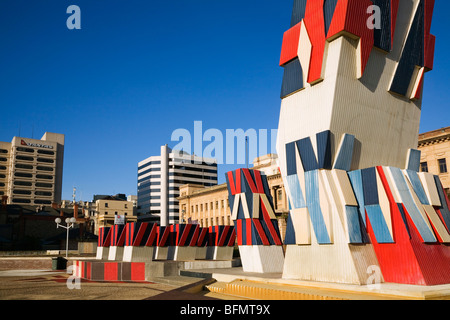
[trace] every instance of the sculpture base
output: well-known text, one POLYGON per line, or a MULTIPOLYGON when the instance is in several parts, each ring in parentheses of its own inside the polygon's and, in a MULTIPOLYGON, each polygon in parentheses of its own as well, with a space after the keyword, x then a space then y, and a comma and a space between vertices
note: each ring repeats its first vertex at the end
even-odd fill
POLYGON ((98 260, 107 260, 109 255, 109 247, 97 247, 96 258, 98 260))
POLYGON ((145 247, 126 246, 124 247, 123 260, 125 262, 149 262, 153 260, 154 248, 155 247, 145 247))
POLYGON ((283 272, 284 258, 283 248, 280 246, 267 246, 255 245, 253 246, 239 246, 239 250, 241 258, 242 265, 244 272, 267 273, 279 273, 283 272))
POLYGON ((124 249, 124 247, 111 246, 109 249, 109 253, 108 258, 109 261, 122 261, 123 257, 124 249))

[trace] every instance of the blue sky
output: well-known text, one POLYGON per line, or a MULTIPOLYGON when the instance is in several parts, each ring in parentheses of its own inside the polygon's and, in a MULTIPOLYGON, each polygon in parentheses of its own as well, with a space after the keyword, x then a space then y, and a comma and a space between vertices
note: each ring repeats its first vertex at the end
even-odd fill
MULTIPOLYGON (((38 138, 46 131, 66 134, 63 192, 63 199, 71 199, 73 186, 77 186, 77 199, 91 200, 93 194, 136 193, 137 162, 159 153, 162 144, 176 145, 170 141, 174 129, 183 128, 193 131, 194 121, 203 120, 203 129, 216 128, 224 132, 228 129, 277 129, 280 104, 279 96, 283 71, 278 65, 283 33, 289 28, 293 0, 172 0, 70 0, 0 0, 0 141, 9 141, 16 135, 38 138), (67 30, 67 7, 73 3, 81 8, 81 30, 67 30)), ((437 36, 435 69, 426 75, 421 133, 450 125, 448 78, 449 71, 447 17, 450 7, 449 1, 437 0, 431 33, 437 36)), ((223 182, 223 173, 235 167, 219 166, 219 182, 223 182)))

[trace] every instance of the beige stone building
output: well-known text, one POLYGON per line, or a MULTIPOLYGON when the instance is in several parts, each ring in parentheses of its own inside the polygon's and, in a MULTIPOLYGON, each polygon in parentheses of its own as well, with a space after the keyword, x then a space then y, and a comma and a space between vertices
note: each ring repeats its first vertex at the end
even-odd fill
POLYGON ((46 205, 50 205, 61 202, 63 172, 64 146, 65 136, 61 134, 46 132, 40 140, 18 137, 14 137, 10 143, 6 142, 0 142, 0 197, 5 198, 8 204, 16 204, 36 206, 46 205))
POLYGON ((123 200, 113 197, 106 197, 95 202, 95 212, 96 210, 94 221, 95 221, 94 232, 96 234, 98 234, 98 229, 101 227, 110 227, 114 225, 120 217, 124 218, 123 222, 126 223, 133 222, 137 222, 137 217, 134 213, 133 206, 133 201, 127 201, 123 200))
MULTIPOLYGON (((197 222, 203 227, 207 227, 217 225, 233 225, 230 208, 228 200, 228 191, 226 183, 212 187, 205 187, 193 184, 187 184, 180 187, 179 207, 180 209, 180 223, 197 222)), ((262 171, 267 175, 269 188, 274 201, 275 211, 279 219, 280 230, 283 236, 288 212, 288 203, 281 175, 276 164, 277 155, 268 155, 255 159, 253 169, 262 171)))
POLYGON ((444 188, 450 197, 450 176, 448 171, 450 162, 450 127, 444 128, 424 133, 419 135, 419 141, 418 148, 421 152, 421 171, 429 172, 439 176, 444 188))

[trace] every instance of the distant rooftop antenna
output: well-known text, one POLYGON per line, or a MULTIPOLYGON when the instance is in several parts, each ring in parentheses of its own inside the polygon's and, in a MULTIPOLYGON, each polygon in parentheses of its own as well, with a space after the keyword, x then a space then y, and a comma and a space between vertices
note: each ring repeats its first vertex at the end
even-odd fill
POLYGON ((76 187, 73 187, 73 202, 75 205, 76 197, 76 187))

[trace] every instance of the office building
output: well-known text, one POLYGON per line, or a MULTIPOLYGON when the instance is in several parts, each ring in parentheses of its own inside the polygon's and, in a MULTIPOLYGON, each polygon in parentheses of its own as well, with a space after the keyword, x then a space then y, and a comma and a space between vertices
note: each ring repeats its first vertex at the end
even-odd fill
POLYGON ((14 137, 11 143, 5 142, 0 142, 0 196, 5 197, 8 204, 41 205, 48 205, 61 202, 63 172, 64 150, 64 145, 65 135, 46 132, 40 140, 18 137, 14 137))
POLYGON ((208 159, 188 154, 183 152, 173 151, 166 145, 161 147, 161 151, 159 155, 150 157, 138 163, 138 194, 137 207, 138 217, 140 221, 155 221, 164 226, 179 222, 179 204, 177 198, 180 194, 179 187, 188 183, 209 187, 217 185, 217 163, 215 159, 208 159))

